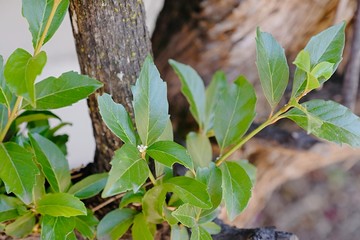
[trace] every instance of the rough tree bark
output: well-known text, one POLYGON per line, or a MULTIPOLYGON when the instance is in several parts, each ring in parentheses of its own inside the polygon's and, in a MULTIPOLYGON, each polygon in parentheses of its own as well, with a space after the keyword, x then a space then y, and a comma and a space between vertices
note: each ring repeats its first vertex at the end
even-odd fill
MULTIPOLYGON (((105 92, 111 94, 115 102, 121 103, 130 112, 132 112, 131 100, 132 96, 129 86, 134 85, 140 71, 141 65, 144 59, 151 51, 151 47, 149 35, 145 23, 145 16, 144 7, 142 1, 134 0, 99 1, 95 0, 72 0, 70 6, 70 13, 78 57, 81 69, 81 72, 97 79, 104 83, 104 88, 98 91, 98 93, 105 92)), ((114 135, 110 131, 102 121, 98 109, 96 95, 91 95, 88 101, 96 144, 95 158, 92 170, 94 172, 99 172, 108 171, 110 167, 109 163, 115 149, 119 148, 121 144, 120 140, 114 135)))

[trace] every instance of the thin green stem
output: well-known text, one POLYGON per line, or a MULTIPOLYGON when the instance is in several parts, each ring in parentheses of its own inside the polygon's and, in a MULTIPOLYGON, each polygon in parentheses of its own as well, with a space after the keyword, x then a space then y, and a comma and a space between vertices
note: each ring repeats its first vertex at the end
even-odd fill
POLYGON ((36 47, 34 51, 34 56, 36 56, 40 51, 43 45, 47 34, 52 22, 55 15, 57 9, 62 0, 54 0, 53 6, 50 13, 48 20, 46 24, 42 35, 40 39, 37 43, 36 47))
POLYGON ((21 103, 23 98, 20 96, 19 96, 16 101, 13 109, 10 114, 7 122, 3 130, 1 131, 0 136, 0 142, 4 142, 3 141, 12 123, 16 118, 20 109, 21 103))
POLYGON ((281 115, 290 109, 290 108, 294 106, 291 104, 287 104, 275 114, 266 121, 259 126, 257 128, 247 135, 238 143, 234 146, 217 160, 216 162, 216 166, 220 166, 223 162, 227 160, 227 158, 240 148, 248 141, 258 133, 266 127, 274 123, 280 119, 281 119, 281 115))

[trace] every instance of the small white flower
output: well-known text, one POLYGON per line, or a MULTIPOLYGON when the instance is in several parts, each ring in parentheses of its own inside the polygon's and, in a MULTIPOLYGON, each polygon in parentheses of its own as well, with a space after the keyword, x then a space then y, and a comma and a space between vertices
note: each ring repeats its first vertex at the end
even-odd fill
POLYGON ((144 153, 146 151, 147 147, 147 146, 142 145, 138 145, 137 148, 138 149, 140 153, 144 153))

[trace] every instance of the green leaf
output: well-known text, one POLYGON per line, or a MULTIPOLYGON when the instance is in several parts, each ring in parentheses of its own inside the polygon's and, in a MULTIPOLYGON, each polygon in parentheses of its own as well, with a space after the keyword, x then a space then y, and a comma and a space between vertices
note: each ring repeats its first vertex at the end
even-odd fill
MULTIPOLYGON (((318 64, 322 62, 328 62, 334 64, 331 75, 335 72, 338 66, 342 59, 342 55, 344 47, 345 41, 345 21, 329 28, 314 36, 310 40, 304 49, 309 53, 310 57, 310 67, 311 69, 318 64)), ((303 70, 296 69, 293 84, 292 97, 298 97, 303 93, 304 89, 304 83, 306 80, 306 75, 303 70)))
POLYGON ((140 213, 135 216, 132 228, 132 234, 133 240, 153 240, 154 238, 154 237, 149 227, 149 224, 145 218, 143 213, 140 213))
POLYGON ((251 180, 252 184, 254 185, 256 181, 256 170, 257 170, 255 166, 252 164, 247 161, 249 160, 239 160, 241 161, 236 161, 237 165, 238 164, 244 169, 251 180))
POLYGON ((98 101, 100 113, 105 123, 110 130, 125 143, 136 145, 136 137, 133 125, 130 117, 128 113, 124 107, 120 104, 115 103, 112 99, 110 95, 106 93, 99 97, 98 96, 98 101))
POLYGON ((133 222, 134 216, 136 215, 136 211, 127 208, 125 209, 117 209, 108 213, 100 222, 97 228, 97 238, 100 240, 115 240, 120 239, 121 236, 126 233, 126 232, 129 228, 133 222))
POLYGON ((144 196, 145 192, 144 190, 140 189, 137 193, 129 192, 124 195, 121 199, 119 206, 119 208, 123 208, 132 203, 142 203, 142 200, 144 196))
POLYGON ((225 204, 228 216, 231 222, 238 214, 240 214, 247 205, 249 200, 251 196, 252 183, 249 177, 244 169, 238 164, 234 162, 225 162, 220 166, 222 173, 222 179, 223 197, 225 204))
POLYGON ((4 105, 0 104, 0 130, 3 130, 5 127, 7 123, 8 119, 8 110, 4 105))
POLYGON ((256 62, 259 75, 264 94, 270 105, 273 111, 281 99, 284 93, 288 83, 289 75, 289 70, 284 50, 271 34, 265 32, 261 32, 259 28, 257 28, 256 47, 256 53, 257 57, 256 62))
POLYGON ((0 144, 0 177, 5 184, 8 193, 12 192, 26 204, 30 204, 32 201, 32 193, 35 183, 36 175, 40 174, 39 170, 35 164, 32 160, 32 154, 21 147, 15 143, 9 142, 10 143, 0 144))
POLYGON ((182 146, 174 142, 170 141, 160 141, 153 144, 147 148, 146 153, 155 160, 165 165, 166 166, 171 167, 175 163, 179 163, 183 165, 189 169, 193 170, 193 163, 186 149, 182 146))
MULTIPOLYGON (((314 120, 318 121, 322 124, 317 124, 311 128, 311 133, 320 138, 323 139, 340 144, 344 143, 354 147, 360 146, 360 118, 354 114, 349 109, 342 105, 332 101, 316 100, 312 100, 301 104, 312 118, 310 120, 310 124, 312 124, 314 120)), ((292 120, 306 130, 309 128, 309 123, 308 115, 302 111, 294 108, 288 112, 283 116, 292 120)))
POLYGON ((34 85, 36 77, 41 74, 43 68, 47 60, 46 52, 41 52, 35 56, 33 56, 24 49, 18 48, 9 57, 5 66, 4 73, 7 85, 11 90, 14 93, 19 96, 22 96, 34 106, 35 106, 35 89, 34 85))
POLYGON ((310 56, 309 52, 305 50, 301 50, 296 57, 293 63, 297 67, 305 72, 310 72, 311 68, 310 63, 310 56))
POLYGON ((229 86, 225 89, 221 98, 216 108, 214 123, 215 136, 221 148, 221 152, 227 147, 239 141, 241 137, 245 134, 253 120, 255 115, 256 95, 253 87, 242 75, 236 79, 234 83, 229 86))
POLYGON ((58 6, 54 6, 54 0, 31 0, 33 1, 26 0, 22 0, 22 11, 23 15, 27 20, 29 24, 29 29, 32 35, 32 41, 34 49, 38 44, 45 44, 54 34, 60 25, 67 11, 69 4, 69 0, 60 0, 58 6), (53 7, 55 7, 54 17, 50 24, 43 43, 39 43, 44 32, 51 13, 53 7))
POLYGON ((167 189, 169 192, 173 192, 185 203, 189 203, 193 205, 198 207, 207 209, 212 207, 209 194, 208 194, 206 185, 194 179, 188 177, 181 176, 177 177, 171 178, 163 183, 169 188, 167 189))
POLYGON ((201 209, 190 204, 186 203, 176 209, 172 214, 176 219, 184 225, 191 228, 192 227, 194 227, 197 223, 201 210, 201 209))
POLYGON ((166 193, 167 193, 165 185, 161 184, 161 185, 156 186, 147 191, 143 198, 142 204, 143 212, 147 220, 148 221, 152 223, 158 224, 163 222, 163 216, 166 193))
POLYGON ((104 190, 102 193, 102 197, 107 197, 111 196, 130 190, 137 192, 141 186, 145 183, 146 179, 148 178, 149 170, 148 166, 145 160, 141 158, 141 156, 137 148, 130 144, 126 144, 116 151, 114 156, 111 162, 112 167, 109 173, 109 177, 104 190))
POLYGON ((53 240, 64 240, 69 239, 68 237, 70 236, 73 231, 75 227, 75 221, 73 217, 67 218, 69 217, 61 217, 63 216, 55 217, 47 215, 43 215, 41 221, 41 239, 44 240, 52 239, 53 240))
POLYGON ((205 121, 205 114, 206 102, 205 89, 203 81, 196 71, 191 67, 187 65, 177 62, 173 60, 169 60, 169 63, 173 68, 175 72, 178 76, 181 82, 182 87, 181 90, 184 95, 187 99, 190 105, 190 111, 200 127, 200 129, 203 129, 205 121))
POLYGON ((171 240, 189 240, 189 237, 187 229, 183 226, 182 225, 178 225, 176 224, 171 226, 171 240))
POLYGON ((87 177, 83 179, 75 184, 69 189, 68 193, 72 194, 76 197, 80 199, 86 199, 94 196, 98 194, 105 186, 106 182, 108 178, 108 173, 100 173, 98 174, 94 174, 87 177))
POLYGON ((66 191, 69 187, 71 183, 69 166, 67 161, 64 155, 58 147, 52 142, 46 138, 40 135, 35 133, 36 134, 29 134, 30 141, 35 153, 36 160, 41 167, 42 172, 48 181, 50 185, 55 192, 62 192, 66 191))
POLYGON ((221 231, 221 227, 215 223, 213 222, 207 222, 200 225, 200 226, 206 230, 206 231, 212 235, 219 234, 221 231))
POLYGON ((148 56, 145 60, 141 70, 140 75, 135 85, 132 89, 133 97, 133 103, 136 126, 143 145, 148 146, 155 142, 162 134, 165 129, 169 119, 168 110, 168 106, 166 84, 160 77, 160 75, 150 56, 148 56))
POLYGON ((220 97, 222 94, 223 90, 227 85, 227 81, 225 73, 221 71, 217 71, 214 75, 209 85, 206 89, 206 106, 205 113, 206 117, 204 129, 204 132, 208 134, 213 128, 215 113, 216 106, 220 97))
POLYGON ((15 120, 15 125, 18 126, 23 123, 25 122, 29 122, 45 120, 56 118, 55 119, 61 120, 58 116, 53 113, 49 111, 35 111, 27 110, 29 111, 25 111, 18 116, 15 120))
POLYGON ((48 215, 56 217, 62 216, 65 217, 69 217, 81 215, 86 215, 87 213, 86 209, 83 203, 77 198, 70 194, 66 193, 53 193, 46 195, 41 199, 37 202, 36 207, 37 212, 43 215, 48 215))
POLYGON ((212 161, 212 149, 211 144, 208 138, 208 137, 203 134, 199 133, 191 132, 187 135, 186 140, 186 144, 187 148, 192 160, 193 160, 195 169, 199 167, 207 167, 212 161))
MULTIPOLYGON (((4 76, 4 65, 3 58, 0 54, 0 105, 3 104, 6 108, 10 109, 10 103, 13 97, 13 96, 6 83, 4 76)), ((0 124, 0 128, 1 130, 1 126, 0 124)))
POLYGON ((75 228, 80 232, 82 236, 88 239, 94 239, 96 234, 96 227, 99 222, 98 220, 93 214, 91 210, 88 210, 86 216, 78 216, 74 217, 75 221, 75 228))
POLYGON ((173 129, 172 124, 170 119, 169 118, 166 126, 165 129, 162 134, 157 140, 158 141, 173 141, 174 138, 173 133, 173 129))
POLYGON ((312 69, 311 74, 315 77, 323 80, 320 82, 323 82, 329 79, 333 73, 334 64, 329 62, 321 62, 318 64, 312 69))
POLYGON ((32 194, 33 198, 34 203, 35 202, 42 198, 46 193, 45 186, 45 178, 43 174, 38 174, 40 175, 36 175, 35 185, 34 186, 32 194))
POLYGON ((5 227, 5 231, 6 235, 11 236, 17 238, 22 238, 30 234, 32 231, 35 225, 35 221, 36 221, 34 214, 30 212, 18 218, 13 222, 9 224, 5 227))
POLYGON ((201 226, 197 226, 193 228, 192 227, 191 232, 192 232, 190 240, 212 240, 212 238, 210 234, 203 228, 201 226))
MULTIPOLYGON (((68 72, 62 74, 59 78, 51 77, 45 79, 40 82, 35 84, 36 94, 37 94, 36 101, 36 109, 55 109, 64 107, 72 105, 80 100, 85 98, 99 88, 102 87, 102 83, 85 75, 81 75, 75 72, 68 72)), ((22 107, 30 108, 25 102, 22 107)))
POLYGON ((212 205, 212 208, 204 210, 202 210, 201 215, 201 222, 210 218, 214 215, 214 213, 220 204, 222 200, 222 175, 220 169, 215 166, 216 165, 212 163, 209 167, 203 168, 198 168, 197 171, 196 179, 201 182, 207 186, 207 190, 210 196, 212 205))
POLYGON ((0 196, 0 223, 3 222, 17 218, 19 215, 17 209, 19 206, 23 206, 22 202, 18 199, 14 197, 10 197, 2 194, 0 196))

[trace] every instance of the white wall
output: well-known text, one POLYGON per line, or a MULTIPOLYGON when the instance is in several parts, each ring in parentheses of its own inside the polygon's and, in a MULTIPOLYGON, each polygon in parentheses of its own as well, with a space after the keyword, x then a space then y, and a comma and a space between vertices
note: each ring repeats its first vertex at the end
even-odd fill
MULTIPOLYGON (((53 111, 61 117, 63 121, 70 122, 74 125, 70 127, 64 127, 63 132, 70 134, 70 139, 67 146, 69 154, 68 159, 72 168, 78 167, 87 163, 93 160, 95 144, 93 138, 91 124, 88 114, 88 111, 85 100, 73 105, 73 106, 53 111)), ((21 16, 21 0, 0 0, 0 54, 6 60, 11 53, 17 48, 23 48, 30 52, 33 51, 30 34, 26 20, 21 16)), ((47 52, 48 58, 48 62, 44 69, 40 79, 50 76, 57 76, 64 72, 72 70, 79 71, 79 67, 74 44, 69 17, 67 15, 63 23, 50 42, 45 45, 43 49, 47 52)), ((163 0, 144 0, 145 6, 147 13, 147 23, 150 30, 152 31, 154 27, 156 17, 163 4, 163 0)))

